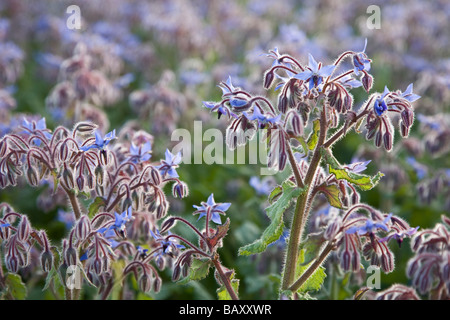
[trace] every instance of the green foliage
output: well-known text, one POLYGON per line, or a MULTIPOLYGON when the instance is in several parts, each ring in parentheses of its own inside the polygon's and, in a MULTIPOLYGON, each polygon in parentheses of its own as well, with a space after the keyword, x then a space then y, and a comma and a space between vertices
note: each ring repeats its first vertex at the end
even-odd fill
POLYGON ((263 233, 260 239, 257 240, 252 243, 240 248, 238 253, 241 255, 250 255, 260 253, 266 250, 267 246, 276 241, 281 237, 284 227, 283 214, 289 206, 293 198, 297 197, 301 194, 302 190, 296 186, 291 182, 287 180, 282 185, 282 195, 266 209, 267 216, 271 219, 271 223, 263 233))

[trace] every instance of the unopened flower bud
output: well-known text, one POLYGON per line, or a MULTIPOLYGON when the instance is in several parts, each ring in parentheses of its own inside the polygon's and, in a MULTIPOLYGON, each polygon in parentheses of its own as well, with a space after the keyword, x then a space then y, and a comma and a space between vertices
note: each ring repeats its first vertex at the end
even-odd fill
POLYGON ((294 135, 298 137, 303 135, 303 125, 302 120, 300 115, 296 113, 294 113, 294 114, 291 118, 291 122, 294 135))
POLYGON ((391 151, 392 150, 393 142, 393 135, 388 131, 386 131, 383 136, 384 146, 387 151, 391 151))
POLYGON ((94 131, 99 127, 95 124, 90 122, 82 121, 84 122, 80 122, 75 125, 74 130, 83 134, 90 135, 94 133, 94 131))
POLYGON ((155 293, 158 293, 160 291, 162 282, 161 278, 158 277, 157 276, 153 282, 153 289, 155 293))
POLYGON ((151 290, 152 284, 151 277, 150 277, 145 273, 143 274, 142 274, 138 281, 140 290, 144 292, 147 292, 151 290))
POLYGON ((13 255, 7 255, 5 258, 5 263, 7 270, 13 273, 17 273, 19 269, 19 261, 18 257, 12 254, 13 255))
POLYGON ((52 251, 43 251, 40 258, 41 263, 41 267, 44 272, 48 272, 51 270, 53 263, 53 254, 50 252, 52 251))
POLYGON ((84 187, 84 177, 81 175, 77 177, 76 181, 77 187, 79 191, 83 191, 84 187))
POLYGON ((364 75, 361 80, 361 81, 366 92, 369 92, 371 89, 373 85, 373 77, 369 74, 367 72, 363 71, 364 75))
POLYGON ((62 177, 64 182, 68 189, 73 189, 74 185, 73 176, 72 170, 68 167, 65 167, 63 171, 63 173, 62 177))
POLYGON ((87 237, 91 232, 91 223, 89 219, 86 215, 83 215, 78 221, 76 227, 76 234, 78 239, 83 240, 87 238, 87 237))
POLYGON ((17 235, 19 240, 25 242, 28 238, 30 236, 31 228, 29 221, 27 217, 28 216, 23 215, 21 220, 17 228, 17 235))
POLYGON ((186 183, 180 181, 180 182, 175 183, 173 186, 172 193, 175 198, 177 198, 181 199, 187 196, 188 194, 188 188, 186 183))
POLYGON ((266 72, 264 76, 264 87, 265 89, 269 89, 271 86, 275 77, 273 71, 269 72, 266 72))
POLYGON ((102 166, 98 165, 95 169, 94 172, 96 179, 97 186, 98 185, 103 185, 104 179, 104 170, 102 166))
POLYGON ((171 229, 175 224, 177 220, 173 217, 171 217, 167 219, 161 224, 160 233, 163 233, 171 229))
POLYGON ((181 269, 180 265, 177 264, 173 270, 172 277, 172 281, 176 282, 177 281, 178 281, 181 275, 181 269))
POLYGON ((75 248, 71 246, 66 249, 64 257, 65 259, 66 264, 69 266, 76 266, 78 261, 77 252, 75 248))
POLYGON ((36 170, 32 167, 30 165, 27 170, 27 177, 28 181, 31 186, 37 186, 39 183, 39 181, 36 170))

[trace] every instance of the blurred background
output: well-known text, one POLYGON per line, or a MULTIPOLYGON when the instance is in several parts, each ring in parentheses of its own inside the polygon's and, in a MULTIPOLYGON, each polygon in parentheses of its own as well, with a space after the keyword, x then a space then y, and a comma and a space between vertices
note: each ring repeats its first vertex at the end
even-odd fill
MULTIPOLYGON (((61 124, 71 127, 76 121, 89 119, 99 124, 104 132, 129 126, 149 132, 154 138, 152 160, 164 159, 164 150, 172 148, 171 134, 177 127, 192 130, 194 121, 202 121, 203 129, 218 128, 225 132, 226 121, 202 106, 202 101, 220 101, 221 91, 216 85, 231 76, 234 84, 256 94, 276 97, 273 92, 264 92, 262 85, 263 73, 273 62, 264 55, 276 46, 281 53, 288 53, 306 63, 309 52, 319 61, 330 64, 345 50, 361 51, 367 38, 366 54, 372 59, 371 73, 375 80, 372 92, 385 89, 404 91, 410 83, 414 83, 414 93, 423 97, 414 104, 416 119, 409 139, 395 139, 395 149, 390 153, 377 149, 360 134, 353 132, 335 146, 335 152, 342 163, 351 163, 352 159, 372 159, 366 173, 384 172, 385 176, 377 187, 361 194, 362 200, 386 212, 392 212, 422 229, 431 228, 450 211, 450 75, 450 2, 442 0, 365 1, 335 0, 278 1, 152 0, 106 1, 2 0, 0 4, 0 137, 19 124, 25 115, 39 119, 45 116, 48 128, 52 129, 61 124), (78 6, 81 19, 80 29, 72 20, 75 11, 66 12, 70 5, 78 6), (380 15, 378 28, 371 28, 375 11, 367 11, 370 5, 378 6, 380 15), (83 75, 75 79, 69 76, 77 68, 87 69, 83 75), (82 101, 82 107, 75 112, 72 108, 74 101, 82 101), (78 58, 84 55, 90 56, 88 60, 78 58)), ((266 192, 258 183, 260 166, 247 164, 222 165, 182 164, 177 172, 190 188, 189 198, 171 201, 170 214, 182 216, 194 222, 192 205, 205 201, 212 192, 216 201, 233 203, 227 213, 231 220, 231 229, 220 252, 224 265, 235 270, 240 282, 240 296, 244 299, 277 299, 277 279, 283 258, 284 241, 274 244, 262 255, 249 257, 237 256, 238 248, 257 239, 270 221, 265 214, 266 192)), ((35 228, 45 228, 54 242, 58 244, 72 224, 65 211, 64 200, 52 197, 49 185, 32 189, 24 185, 19 188, 8 188, 0 191, 0 201, 8 201, 18 211, 28 214, 35 228)), ((201 282, 180 286, 166 280, 160 294, 139 294, 138 299, 215 299, 217 286, 211 274, 201 282)), ((323 290, 313 296, 324 299, 349 299, 363 284, 366 275, 347 275, 330 271, 323 290)), ((407 239, 400 249, 392 247, 396 258, 396 270, 388 275, 381 274, 381 290, 395 283, 409 284, 404 269, 412 252, 407 239)), ((51 299, 51 295, 42 290, 43 282, 37 279, 27 295, 31 299, 51 299)), ((362 88, 354 91, 356 109, 368 97, 362 88)), ((287 176, 282 173, 270 178, 280 182, 287 176)), ((310 224, 321 215, 320 211, 312 213, 310 224)))

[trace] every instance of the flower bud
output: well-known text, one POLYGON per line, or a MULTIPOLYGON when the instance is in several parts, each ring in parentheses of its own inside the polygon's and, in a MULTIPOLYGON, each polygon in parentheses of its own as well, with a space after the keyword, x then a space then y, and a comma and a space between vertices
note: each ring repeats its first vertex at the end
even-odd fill
POLYGON ((84 177, 81 175, 77 177, 76 181, 77 187, 79 191, 83 191, 84 187, 84 177))
POLYGON ((24 242, 27 241, 28 237, 30 236, 31 228, 29 221, 27 217, 28 216, 23 215, 21 220, 17 228, 17 235, 19 240, 24 242))
POLYGON ((3 158, 5 155, 8 148, 7 147, 7 141, 6 139, 2 139, 0 142, 0 158, 3 158))
POLYGON ((145 273, 143 273, 139 279, 138 284, 139 282, 139 287, 141 291, 146 292, 150 291, 152 286, 152 282, 150 277, 145 273))
POLYGON ((279 97, 278 102, 278 110, 281 112, 285 114, 287 111, 288 103, 288 99, 285 94, 281 94, 279 97))
POLYGON ((73 176, 72 170, 68 167, 65 167, 63 171, 63 173, 62 177, 64 182, 68 189, 73 189, 74 185, 73 176))
POLYGON ((392 150, 393 142, 393 135, 388 131, 386 131, 383 136, 384 146, 387 151, 391 151, 392 150))
POLYGON ((373 77, 369 74, 367 72, 363 71, 364 75, 361 80, 361 81, 366 92, 369 92, 371 89, 373 85, 373 77))
POLYGON ((71 246, 66 249, 64 257, 65 259, 66 264, 69 266, 76 266, 78 261, 77 252, 75 248, 71 246))
POLYGON ((53 263, 53 254, 50 252, 52 251, 43 251, 40 258, 41 263, 41 267, 44 272, 48 272, 51 270, 53 263))
POLYGON ((188 194, 188 188, 186 183, 180 181, 180 182, 175 183, 173 186, 172 193, 175 198, 177 198, 181 199, 187 196, 188 194))
POLYGON ((104 170, 102 166, 98 165, 95 169, 94 172, 95 178, 96 176, 96 181, 97 185, 103 185, 104 179, 104 170))
POLYGON ((173 270, 172 277, 172 281, 176 282, 177 281, 178 281, 181 275, 181 269, 180 265, 177 264, 173 270))
POLYGON ((95 257, 95 258, 92 265, 94 272, 98 275, 102 274, 103 270, 103 262, 101 258, 99 257, 95 257))
POLYGON ((266 72, 264 76, 264 87, 265 89, 269 89, 271 86, 275 77, 273 71, 269 72, 266 72))
POLYGON ((75 125, 74 130, 83 134, 90 135, 94 133, 94 131, 99 127, 95 124, 90 122, 82 121, 84 122, 79 122, 75 125))
POLYGON ((171 229, 175 224, 177 220, 173 217, 171 217, 167 219, 161 224, 160 233, 163 233, 171 229))
POLYGON ((31 166, 27 168, 27 177, 28 181, 31 186, 37 186, 39 183, 39 181, 36 170, 31 166))
POLYGON ((376 147, 380 147, 382 143, 383 137, 381 130, 378 130, 375 136, 375 145, 376 147))
POLYGON ((304 130, 302 120, 300 115, 296 113, 293 113, 295 114, 291 117, 291 121, 293 132, 296 137, 304 135, 303 134, 304 130))
POLYGON ((350 270, 351 260, 351 255, 349 251, 348 250, 344 250, 341 255, 340 264, 343 271, 348 271, 350 270))
POLYGON ((9 255, 8 254, 5 258, 5 265, 8 270, 9 271, 13 273, 17 273, 19 269, 19 259, 13 254, 9 255))
POLYGON ((86 215, 83 215, 79 220, 77 223, 76 228, 76 235, 78 239, 83 240, 87 238, 87 237, 91 232, 91 223, 89 219, 86 215))
POLYGON ((153 282, 153 289, 155 293, 158 293, 160 291, 162 282, 161 278, 158 277, 157 276, 153 282))

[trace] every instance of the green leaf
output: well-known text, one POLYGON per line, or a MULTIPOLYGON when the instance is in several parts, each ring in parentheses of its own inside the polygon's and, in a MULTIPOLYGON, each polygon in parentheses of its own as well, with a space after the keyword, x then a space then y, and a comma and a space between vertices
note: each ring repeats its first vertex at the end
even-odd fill
POLYGON ((319 252, 325 240, 323 236, 323 232, 319 232, 321 233, 310 233, 306 238, 300 245, 300 249, 302 250, 303 248, 303 260, 300 265, 306 265, 308 264, 316 258, 319 254, 319 252))
POLYGON ((317 119, 313 121, 313 130, 308 138, 307 143, 309 150, 314 150, 317 144, 319 139, 320 127, 320 123, 319 119, 317 119))
MULTIPOLYGON (((218 299, 221 300, 232 300, 232 299, 225 286, 223 284, 217 291, 218 299)), ((234 271, 233 274, 230 279, 231 281, 231 285, 236 294, 238 293, 239 285, 239 281, 238 279, 234 279, 234 271)))
POLYGON ((317 187, 318 192, 320 192, 325 195, 330 205, 337 208, 342 209, 343 205, 339 196, 340 192, 340 190, 338 186, 334 184, 330 185, 327 185, 323 184, 317 187))
POLYGON ((268 197, 268 200, 271 205, 277 198, 281 196, 283 191, 282 186, 278 185, 272 190, 268 197))
POLYGON ((268 245, 278 240, 282 234, 284 226, 283 218, 283 214, 289 206, 292 199, 299 196, 304 189, 299 188, 287 179, 282 186, 283 192, 276 202, 270 205, 266 210, 266 212, 271 221, 271 223, 263 233, 260 239, 257 240, 252 243, 240 248, 238 253, 241 255, 250 255, 264 252, 268 245))
MULTIPOLYGON (((303 284, 297 291, 297 293, 302 294, 312 291, 316 291, 321 288, 326 277, 325 268, 321 266, 315 270, 312 274, 303 284)), ((305 264, 305 260, 306 256, 305 251, 304 249, 300 251, 296 273, 297 279, 308 269, 309 265, 313 263, 305 264)))
POLYGON ((211 260, 207 259, 194 259, 192 262, 189 275, 178 282, 178 283, 182 284, 186 284, 190 281, 198 281, 203 279, 208 276, 211 265, 211 260))
POLYGON ((27 294, 27 289, 21 278, 18 274, 11 273, 7 273, 5 279, 5 284, 8 289, 8 290, 15 299, 19 300, 23 300, 26 298, 27 294))
POLYGON ((383 173, 379 172, 373 177, 367 175, 356 173, 351 172, 343 168, 339 163, 334 157, 329 150, 322 149, 322 154, 325 161, 328 165, 330 174, 334 174, 337 179, 341 180, 345 180, 355 186, 364 191, 369 190, 376 186, 379 181, 384 175, 383 173))
POLYGON ((105 199, 102 197, 99 196, 94 199, 94 200, 89 206, 88 210, 88 214, 89 218, 93 218, 100 208, 105 205, 105 199))

